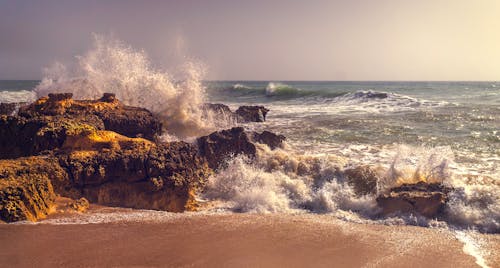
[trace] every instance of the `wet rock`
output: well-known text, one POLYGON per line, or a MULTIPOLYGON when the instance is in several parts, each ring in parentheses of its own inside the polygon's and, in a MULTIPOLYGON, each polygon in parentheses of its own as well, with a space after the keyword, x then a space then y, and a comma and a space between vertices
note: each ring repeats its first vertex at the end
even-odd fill
POLYGON ((348 183, 352 186, 354 190, 357 195, 361 195, 376 194, 377 190, 377 182, 379 181, 380 177, 377 171, 373 168, 369 166, 360 166, 344 170, 344 173, 348 183))
POLYGON ((67 170, 76 189, 91 202, 105 205, 136 208, 164 210, 178 212, 195 209, 196 203, 194 193, 205 184, 210 172, 205 159, 199 156, 196 148, 192 145, 182 142, 176 142, 164 144, 155 144, 143 139, 133 139, 122 136, 118 137, 112 137, 113 142, 104 147, 98 144, 92 144, 85 140, 80 142, 89 148, 100 149, 95 151, 83 150, 59 155, 60 165, 67 170))
POLYGON ((111 130, 129 137, 143 137, 154 141, 161 133, 162 127, 160 121, 148 110, 141 108, 122 105, 119 101, 115 99, 113 94, 105 94, 101 100, 93 101, 79 101, 71 99, 71 94, 49 94, 49 97, 41 98, 29 105, 20 108, 18 115, 14 116, 0 115, 0 158, 14 158, 24 156, 35 155, 41 152, 60 148, 68 136, 72 136, 86 129, 104 130, 111 130))
POLYGON ((82 213, 87 211, 89 209, 90 205, 89 201, 85 198, 81 197, 83 198, 81 198, 77 200, 73 200, 67 204, 68 208, 77 212, 78 212, 82 213))
POLYGON ((103 95, 100 99, 100 101, 105 102, 111 103, 117 101, 116 96, 114 93, 103 93, 103 95))
POLYGON ((10 222, 24 220, 36 221, 45 217, 50 211, 56 197, 51 180, 58 186, 62 188, 66 182, 68 182, 66 173, 57 164, 56 159, 39 157, 30 157, 13 160, 0 160, 0 220, 10 222))
POLYGON ((266 116, 269 111, 268 109, 267 109, 263 106, 240 106, 235 112, 236 115, 238 115, 239 121, 244 122, 263 122, 266 120, 266 116))
POLYGON ((236 155, 243 154, 254 157, 256 153, 256 148, 249 136, 242 127, 234 127, 233 129, 218 131, 206 136, 201 137, 197 139, 197 142, 200 153, 202 155, 207 159, 210 168, 215 169, 220 167, 228 157, 236 155))
POLYGON ((128 106, 124 106, 119 109, 109 110, 104 110, 97 113, 98 117, 102 119, 105 129, 113 131, 129 137, 142 137, 151 140, 153 140, 162 133, 162 124, 151 112, 146 109, 128 106))
POLYGON ((49 93, 48 96, 49 101, 53 101, 55 102, 59 101, 68 100, 72 99, 73 94, 71 93, 49 93))
POLYGON ((17 107, 16 103, 0 103, 0 115, 11 115, 15 113, 17 107))
POLYGON ((396 213, 406 213, 419 214, 428 218, 434 218, 440 216, 448 199, 448 194, 451 189, 437 183, 430 183, 421 182, 414 184, 404 184, 398 187, 392 188, 388 193, 380 195, 376 200, 378 204, 383 210, 383 215, 388 215, 396 213))
POLYGON ((269 131, 263 131, 262 133, 254 132, 253 135, 253 141, 264 144, 268 145, 270 148, 274 150, 274 149, 283 147, 283 143, 286 139, 286 137, 282 135, 278 135, 273 133, 269 131))
POLYGON ((53 150, 61 147, 68 136, 76 135, 84 131, 100 129, 104 128, 102 121, 94 115, 89 115, 83 118, 74 119, 58 116, 42 116, 30 118, 26 118, 18 116, 0 116, 0 159, 15 158, 25 156, 35 155, 48 150, 53 150))
POLYGON ((232 115, 233 113, 227 105, 223 104, 216 103, 216 104, 209 103, 205 103, 202 108, 206 111, 210 111, 216 114, 217 115, 227 115, 231 114, 232 115))

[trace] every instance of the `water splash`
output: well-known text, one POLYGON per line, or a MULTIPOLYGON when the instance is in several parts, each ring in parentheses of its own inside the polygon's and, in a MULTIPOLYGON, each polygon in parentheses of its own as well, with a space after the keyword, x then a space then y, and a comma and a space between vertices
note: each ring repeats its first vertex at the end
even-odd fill
POLYGON ((39 97, 44 96, 51 92, 71 92, 76 99, 92 99, 100 97, 105 92, 115 93, 118 99, 128 105, 145 107, 163 119, 164 125, 169 134, 181 137, 186 137, 207 133, 211 127, 211 123, 203 120, 200 105, 205 102, 205 90, 201 83, 205 70, 204 65, 190 61, 180 67, 181 73, 180 77, 173 77, 168 73, 153 68, 145 52, 135 50, 122 42, 113 38, 95 34, 93 46, 88 52, 81 56, 76 57, 76 62, 70 67, 57 63, 44 69, 44 78, 34 90, 39 97))

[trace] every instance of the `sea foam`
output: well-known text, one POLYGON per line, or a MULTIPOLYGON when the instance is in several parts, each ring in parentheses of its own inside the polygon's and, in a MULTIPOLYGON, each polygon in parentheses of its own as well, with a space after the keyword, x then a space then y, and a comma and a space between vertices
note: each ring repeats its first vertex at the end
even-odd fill
POLYGON ((118 99, 128 105, 143 107, 148 109, 163 119, 164 126, 169 134, 181 137, 193 136, 206 133, 212 129, 212 124, 203 118, 200 106, 205 102, 205 90, 201 83, 204 73, 204 65, 193 62, 187 62, 180 68, 180 75, 174 77, 168 73, 153 68, 145 52, 136 50, 118 40, 106 36, 94 35, 94 43, 92 48, 84 55, 76 57, 76 61, 73 65, 67 66, 57 62, 44 70, 44 77, 40 84, 34 90, 38 97, 45 96, 51 92, 72 92, 75 99, 94 99, 100 97, 105 92, 115 93, 118 99))

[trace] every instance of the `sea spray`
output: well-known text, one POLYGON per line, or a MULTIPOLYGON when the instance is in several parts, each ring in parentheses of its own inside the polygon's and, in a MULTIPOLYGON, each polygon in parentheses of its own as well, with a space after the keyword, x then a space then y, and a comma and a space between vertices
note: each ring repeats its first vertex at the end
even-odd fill
POLYGON ((379 192, 384 192, 392 188, 400 185, 404 183, 410 184, 422 181, 429 183, 445 183, 451 181, 453 173, 450 168, 454 158, 452 150, 448 147, 421 147, 401 145, 397 147, 383 180, 379 182, 379 192))
POLYGON ((86 54, 76 57, 75 65, 67 67, 59 62, 44 70, 44 78, 35 90, 38 97, 45 96, 51 92, 72 92, 75 99, 94 99, 99 97, 105 92, 115 93, 118 99, 128 105, 143 107, 150 110, 161 118, 168 133, 175 136, 184 137, 194 136, 206 133, 213 129, 212 123, 203 118, 200 106, 205 102, 205 90, 201 82, 204 74, 204 66, 198 63, 188 62, 181 67, 181 77, 173 77, 169 74, 153 68, 145 52, 136 50, 118 40, 106 36, 94 35, 94 45, 86 54))
POLYGON ((251 160, 243 156, 238 156, 229 160, 226 168, 220 171, 210 178, 205 196, 209 199, 218 199, 226 201, 232 210, 246 212, 295 212, 302 210, 317 212, 334 212, 339 209, 347 211, 357 211, 366 214, 377 211, 374 196, 357 196, 350 185, 344 180, 338 171, 343 160, 334 157, 324 156, 320 157, 302 156, 279 150, 271 151, 260 145, 258 158, 251 160))

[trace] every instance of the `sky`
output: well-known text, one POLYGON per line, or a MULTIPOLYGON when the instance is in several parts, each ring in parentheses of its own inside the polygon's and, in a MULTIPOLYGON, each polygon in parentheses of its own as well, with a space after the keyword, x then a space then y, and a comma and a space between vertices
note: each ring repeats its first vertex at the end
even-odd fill
POLYGON ((500 81, 500 0, 422 0, 418 1, 396 0, 314 0, 306 1, 256 0, 248 1, 226 0, 194 0, 162 1, 98 0, 90 1, 60 0, 0 0, 0 79, 41 79, 42 69, 56 61, 69 62, 90 48, 93 33, 112 35, 138 50, 144 50, 158 69, 171 70, 188 59, 202 61, 208 68, 207 79, 220 80, 357 80, 410 81, 425 80, 500 81))

